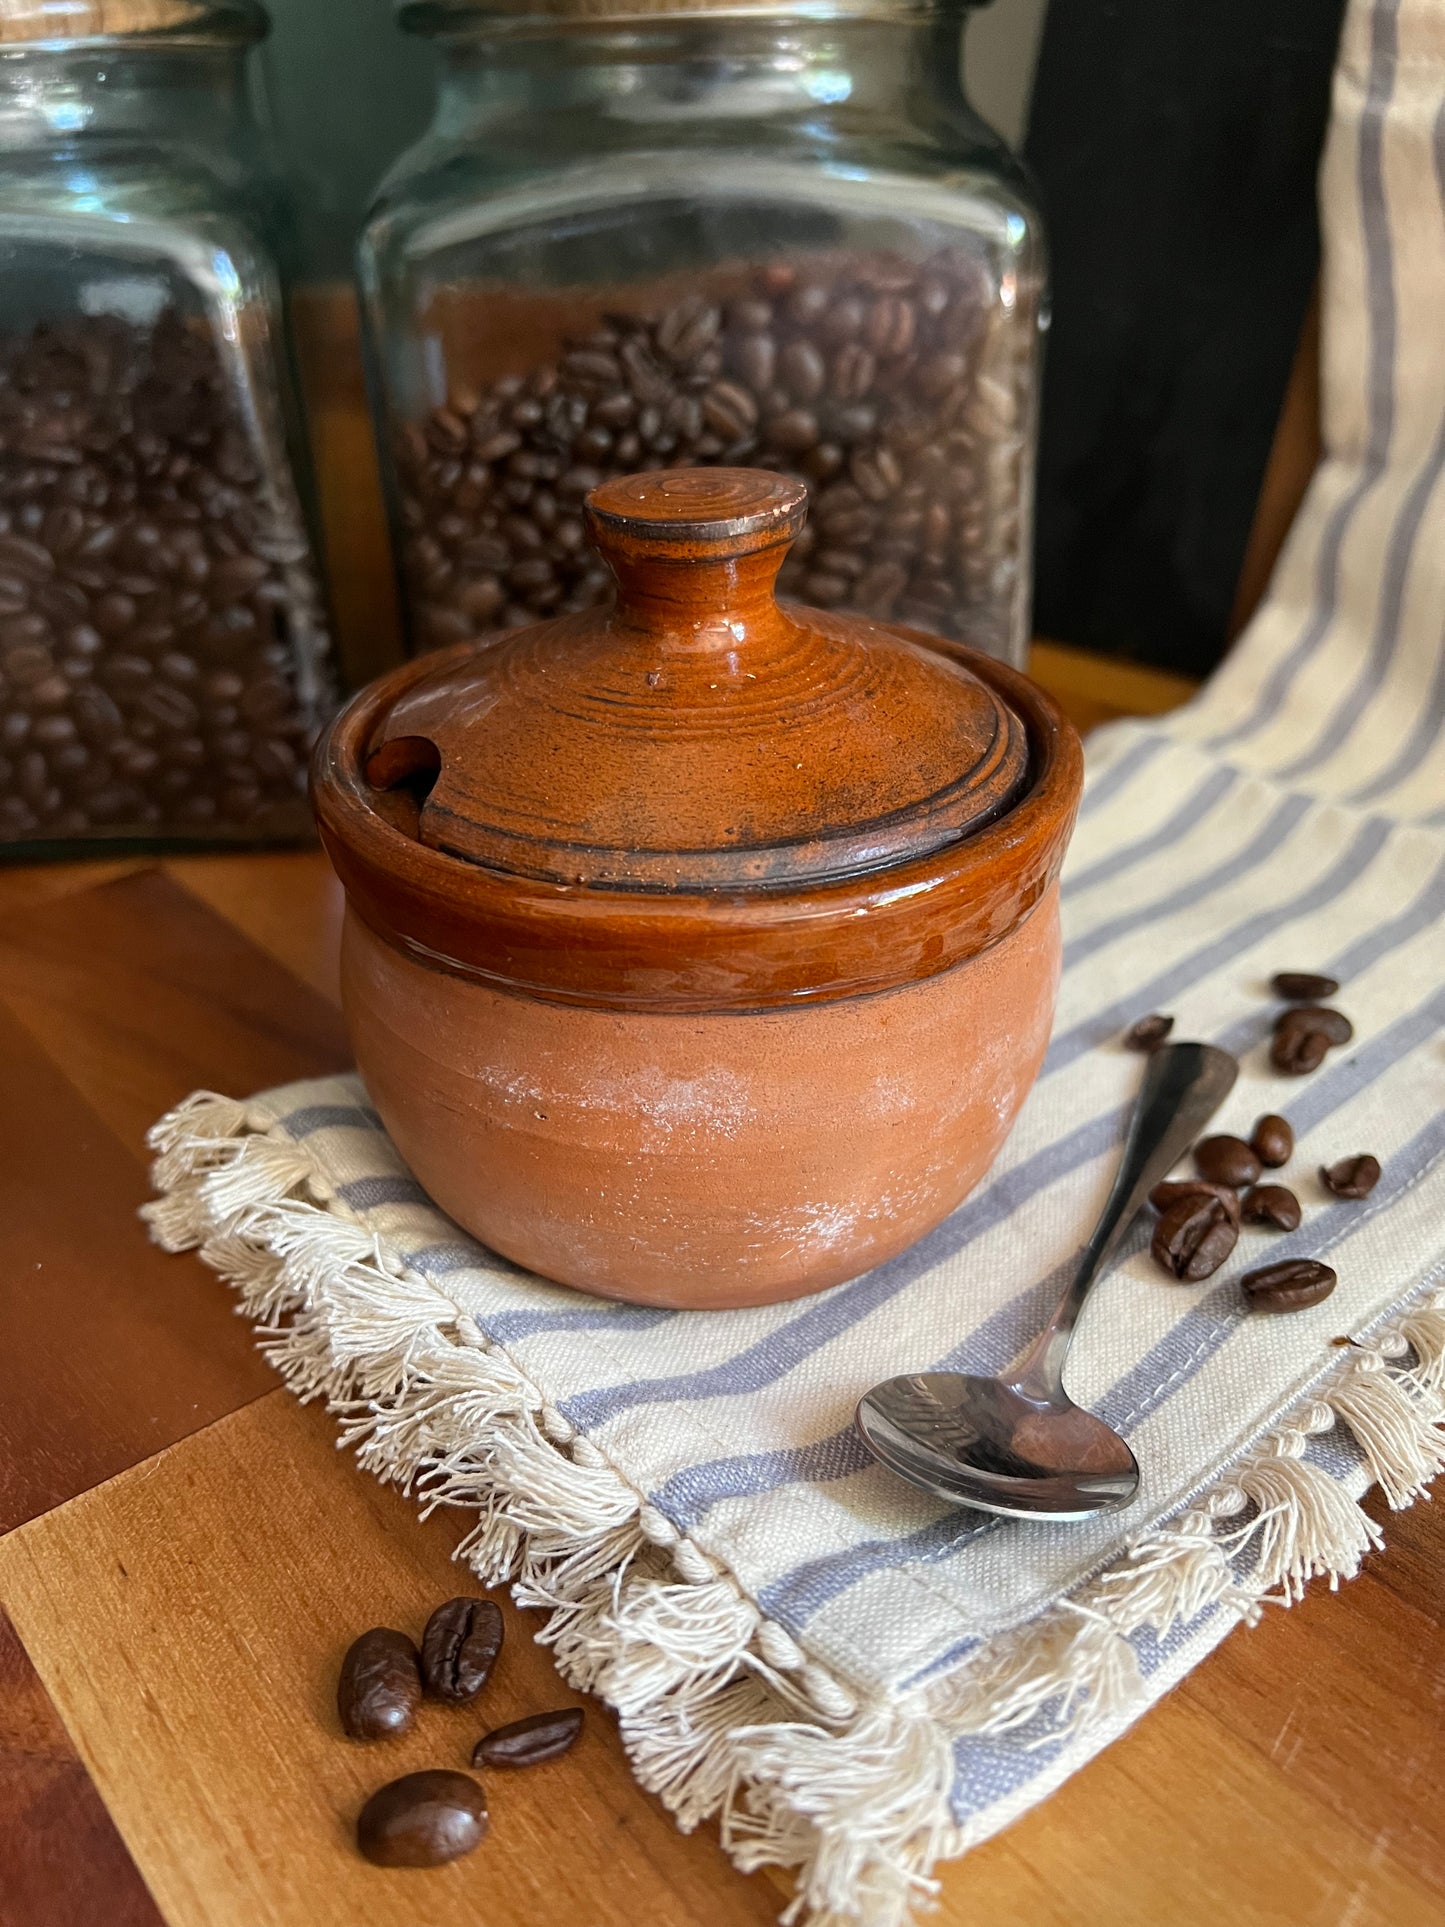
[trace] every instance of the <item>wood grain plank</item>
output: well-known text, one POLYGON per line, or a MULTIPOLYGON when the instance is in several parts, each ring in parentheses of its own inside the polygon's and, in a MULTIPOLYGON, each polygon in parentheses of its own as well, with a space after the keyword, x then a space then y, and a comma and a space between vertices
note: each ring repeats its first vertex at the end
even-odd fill
POLYGON ((139 1137, 124 1145, 12 1017, 0 1005, 0 1085, 11 1097, 0 1109, 0 1452, 0 1532, 84 1490, 275 1386, 220 1282, 198 1260, 170 1258, 150 1244, 135 1213, 149 1190, 139 1137))
MULTIPOLYGON (((1292 1927, 1441 1927, 1441 1901, 1383 1841, 1337 1820, 1335 1806, 1321 1804, 1284 1759, 1264 1758, 1230 1729, 1229 1714, 1204 1704, 1217 1673, 1218 1653, 1196 1670, 1197 1696, 1175 1693, 1041 1806, 946 1872, 940 1919, 953 1927, 985 1921, 992 1927, 1292 1927)), ((1317 1675, 1312 1687, 1327 1704, 1334 1681, 1317 1675)), ((1348 1776, 1355 1783, 1366 1769, 1362 1761, 1348 1776)), ((1248 1633, 1225 1644, 1248 1645, 1248 1633)))
POLYGON ((688 1838, 630 1780, 611 1718, 595 1705, 575 1753, 536 1772, 489 1776, 492 1835, 472 1858, 428 1873, 380 1871, 361 1862, 349 1840, 354 1813, 375 1785, 423 1765, 464 1766, 474 1740, 489 1724, 578 1698, 559 1684, 546 1653, 527 1636, 536 1620, 505 1604, 509 1642, 483 1705, 467 1710, 428 1704, 412 1734, 375 1746, 344 1740, 332 1700, 337 1667, 349 1639, 373 1622, 419 1631, 432 1605, 468 1586, 449 1556, 459 1530, 455 1513, 420 1522, 413 1504, 361 1474, 334 1447, 331 1421, 279 1391, 0 1541, 0 1593, 170 1927, 479 1927, 534 1927, 545 1920, 589 1927, 760 1927, 777 1915, 777 1891, 733 1872, 705 1833, 688 1838))
POLYGON ((164 866, 167 874, 243 934, 247 939, 331 1003, 339 1003, 339 949, 343 904, 342 891, 323 852, 171 859, 164 866))
POLYGON ((1419 1503, 1401 1512, 1392 1512, 1377 1488, 1365 1497, 1364 1509, 1380 1524, 1386 1538, 1387 1556, 1372 1562, 1369 1569, 1372 1579, 1422 1616, 1432 1630, 1431 1639, 1445 1627, 1445 1503, 1419 1503))
POLYGON ((146 858, 131 858, 70 861, 38 864, 0 863, 0 920, 64 896, 84 891, 150 867, 146 858))
POLYGON ((1057 700, 1076 727, 1083 732, 1120 717, 1162 714, 1188 701, 1200 688, 1196 680, 1147 665, 1097 657, 1082 649, 1037 637, 1030 646, 1029 673, 1057 700))
POLYGON ((11 1624, 0 1611, 0 1927, 150 1927, 162 1927, 162 1919, 11 1624))
POLYGON ((1304 1790, 1334 1817, 1337 1828, 1354 1830, 1374 1853, 1403 1867, 1436 1893, 1440 1918, 1445 1920, 1445 1835, 1440 1816, 1440 1789, 1445 1776, 1445 1640, 1440 1624, 1403 1603, 1376 1577, 1390 1566, 1388 1556, 1374 1559, 1365 1573, 1334 1596, 1320 1588, 1287 1613, 1270 1614, 1253 1633, 1226 1641, 1207 1666, 1181 1683, 1180 1695, 1228 1722, 1230 1735, 1285 1771, 1293 1788, 1304 1790))
POLYGON ((195 1088, 206 1087, 242 1096, 283 1081, 344 1068, 350 1056, 338 1010, 160 871, 147 870, 0 923, 0 998, 125 1142, 138 1145, 156 1117, 195 1088))
MULTIPOLYGON (((543 1774, 492 1779, 493 1837, 475 1859, 426 1878, 376 1873, 353 1858, 346 1829, 360 1799, 383 1778, 427 1764, 460 1764, 481 1725, 570 1698, 508 1604, 508 1656, 477 1715, 429 1707, 413 1735, 374 1749, 341 1740, 330 1700, 336 1662, 353 1632, 373 1620, 417 1629, 433 1601, 464 1587, 446 1557, 458 1527, 444 1515, 426 1523, 330 1448, 330 1422, 278 1392, 0 1542, 1 1591, 172 1927, 415 1927, 418 1892, 427 1927, 463 1927, 484 1903, 487 1927, 557 1919, 600 1927, 655 1921, 659 1927, 754 1927, 777 1903, 768 1885, 735 1877, 707 1838, 685 1842, 631 1782, 605 1713, 595 1712, 582 1750, 543 1774)), ((1353 1596, 1321 1595, 1255 1634, 1238 1634, 1140 1725, 1013 1829, 944 1871, 940 1927, 1141 1927, 1222 1921, 1245 1927, 1440 1927, 1441 1893, 1420 1866, 1420 1831, 1379 1823, 1410 1755, 1425 1793, 1439 1769, 1416 1744, 1423 1707, 1401 1672, 1384 1670, 1363 1730, 1349 1701, 1351 1675, 1406 1629, 1380 1619, 1369 1581, 1357 1582, 1358 1620, 1330 1620, 1353 1596), (1320 1709, 1302 1746, 1264 1744, 1248 1700, 1281 1702, 1281 1688, 1320 1709), (1381 1763, 1379 1812, 1362 1790, 1361 1747, 1381 1763), (1311 1613, 1328 1636, 1288 1646, 1311 1613), (1332 1709, 1343 1716, 1338 1744, 1328 1737, 1332 1709)))

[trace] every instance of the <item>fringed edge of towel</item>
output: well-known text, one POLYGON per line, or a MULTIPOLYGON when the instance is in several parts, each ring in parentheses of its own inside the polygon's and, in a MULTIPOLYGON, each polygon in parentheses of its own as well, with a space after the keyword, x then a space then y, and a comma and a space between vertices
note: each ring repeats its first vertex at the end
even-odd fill
POLYGON ((363 1467, 433 1506, 459 1505, 476 1516, 456 1551, 487 1585, 510 1581, 517 1603, 548 1611, 542 1634, 566 1679, 613 1706, 635 1774, 686 1830, 717 1814, 726 1850, 744 1871, 772 1864, 794 1872, 798 1892, 781 1919, 814 1927, 900 1927, 935 1890, 933 1864, 976 1843, 952 1816, 953 1742, 964 1734, 1075 1737, 1131 1717, 1147 1700, 1129 1636, 1147 1626, 1162 1635, 1213 1607, 1252 1622, 1268 1603, 1293 1604, 1312 1578, 1348 1579, 1382 1534, 1347 1490, 1304 1456, 1311 1437, 1345 1424, 1392 1508, 1409 1505, 1445 1466, 1445 1292, 1420 1297, 1365 1342, 1350 1344, 1330 1382, 1172 1523, 1136 1541, 1124 1558, 1050 1612, 978 1649, 952 1672, 901 1702, 866 1704, 746 1597, 732 1577, 647 1502, 447 1297, 388 1250, 334 1191, 312 1157, 261 1109, 204 1091, 188 1099, 153 1128, 157 1199, 142 1210, 156 1241, 169 1250, 193 1249, 238 1291, 265 1353, 302 1400, 324 1398, 363 1467))

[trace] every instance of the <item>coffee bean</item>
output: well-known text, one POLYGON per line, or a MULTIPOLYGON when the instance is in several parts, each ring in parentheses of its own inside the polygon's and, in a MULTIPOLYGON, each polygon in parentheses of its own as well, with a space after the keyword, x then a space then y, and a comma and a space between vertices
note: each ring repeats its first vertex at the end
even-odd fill
POLYGON ((1260 1177, 1261 1161, 1252 1147, 1237 1136, 1221 1134, 1204 1138, 1195 1145, 1193 1155, 1201 1175, 1212 1182, 1239 1188, 1251 1185, 1260 1177))
POLYGON ((1331 976, 1300 972, 1279 972, 1271 980, 1271 985, 1277 996, 1294 1001, 1315 1003, 1335 995, 1340 987, 1339 982, 1331 976))
POLYGON ((757 405, 751 393, 737 383, 724 381, 714 384, 705 394, 702 401, 702 413, 709 426, 729 443, 740 441, 751 433, 757 422, 757 405))
POLYGON ((1251 1135, 1250 1144, 1263 1166, 1277 1168, 1287 1163, 1294 1150, 1294 1136, 1292 1128, 1286 1119, 1276 1114, 1265 1114, 1258 1119, 1251 1135))
POLYGON ((1230 1255, 1238 1239, 1238 1210, 1232 1215, 1217 1197, 1193 1195, 1179 1198, 1161 1215, 1154 1229, 1151 1249, 1154 1259, 1167 1273, 1180 1282, 1197 1282, 1211 1275, 1230 1255))
POLYGON ((357 1846, 364 1857, 373 1864, 386 1867, 435 1867, 472 1851, 487 1834, 488 1816, 484 1790, 471 1776, 444 1768, 408 1774, 383 1786, 368 1799, 357 1818, 357 1846))
POLYGON ((1122 1042, 1128 1048, 1146 1052, 1151 1052, 1166 1040, 1173 1028, 1175 1020, 1172 1015, 1154 1013, 1138 1019, 1124 1034, 1122 1042))
POLYGON ((1275 1069, 1290 1075, 1303 1075, 1317 1069, 1324 1060, 1329 1048, 1329 1041, 1322 1032, 1309 1028, 1296 1029, 1277 1029, 1271 1045, 1270 1060, 1275 1069))
POLYGON ((1271 1062, 1276 1068, 1289 1074, 1302 1074, 1318 1067, 1330 1047, 1350 1042, 1354 1028, 1343 1014, 1330 1008, 1316 1005, 1298 1005, 1285 1010, 1276 1022, 1271 1049, 1271 1062))
POLYGON ((876 361, 873 354, 856 342, 850 342, 838 351, 831 364, 827 385, 829 394, 841 402, 859 402, 870 391, 876 372, 876 361))
POLYGON ((361 1635, 350 1647, 343 1661, 337 1691, 337 1706, 343 1729, 351 1738, 375 1739, 401 1733, 411 1727, 423 1693, 417 1650, 405 1633, 378 1626, 361 1635))
POLYGON ((858 607, 868 613, 888 611, 907 583, 907 571, 901 564, 885 560, 866 570, 857 579, 853 592, 853 600, 858 607))
POLYGON ((902 472, 896 456, 886 446, 855 454, 849 466, 850 475, 862 495, 869 501, 879 502, 887 499, 900 484, 902 472))
POLYGON ((821 352, 812 342, 800 339, 791 341, 782 349, 777 361, 778 374, 787 391, 799 402, 810 403, 822 395, 827 379, 827 365, 821 352))
POLYGON ((501 1650, 504 1636, 504 1622, 499 1607, 489 1599, 465 1596, 452 1599, 435 1609, 427 1623, 422 1642, 422 1673, 429 1694, 455 1703, 472 1699, 486 1683, 501 1650))
POLYGON ((1319 1173, 1322 1183, 1335 1196, 1348 1199, 1359 1199, 1369 1195, 1379 1181, 1382 1169, 1379 1160, 1369 1153, 1340 1159, 1327 1167, 1321 1167, 1319 1173))
POLYGON ((1321 1302, 1331 1294, 1337 1282, 1336 1272, 1323 1262, 1305 1259, 1292 1259, 1261 1267, 1246 1274, 1240 1279, 1241 1288, 1251 1309, 1264 1312, 1283 1312, 1307 1308, 1321 1302))
POLYGON ((1230 1186, 1197 1179, 1193 1180, 1165 1180, 1155 1185, 1148 1194, 1148 1202, 1160 1213, 1166 1212, 1182 1199, 1214 1198, 1237 1224, 1240 1217, 1240 1202, 1237 1192, 1230 1186))
POLYGON ((721 320, 720 310, 699 293, 682 298, 662 319, 657 326, 657 345, 676 363, 686 364, 712 343, 718 332, 721 320))
POLYGON ((893 357, 906 354, 913 345, 916 329, 916 316, 913 307, 899 295, 886 295, 873 303, 864 325, 864 337, 869 347, 879 356, 893 357))
POLYGON ((820 432, 816 417, 807 410, 799 408, 788 410, 771 418, 764 426, 764 437, 768 444, 787 454, 799 455, 816 443, 820 432))
POLYGON ((1282 1014, 1279 1025, 1300 1028, 1308 1027, 1323 1034, 1331 1046, 1340 1046, 1352 1040, 1354 1033, 1350 1020, 1337 1010, 1326 1006, 1312 1005, 1299 1005, 1282 1014))
POLYGON ((1240 1207, 1244 1223, 1265 1225, 1283 1231, 1292 1231, 1298 1228, 1301 1218, 1301 1210, 1297 1197, 1289 1188, 1276 1184, 1256 1185, 1246 1192, 1240 1207))
POLYGON ((583 1708, 573 1707, 532 1715, 492 1730, 477 1742, 472 1755, 472 1766, 513 1767, 533 1765, 555 1758, 569 1750, 578 1738, 583 1726, 583 1708))
POLYGON ((835 298, 835 291, 826 284, 814 282, 804 284, 789 295, 783 306, 784 318, 801 329, 817 329, 835 298))
POLYGON ((0 534, 0 569, 31 582, 43 581, 55 573, 55 563, 50 551, 40 543, 23 538, 16 534, 0 534))
POLYGON ((757 333, 743 335, 733 347, 732 364, 753 397, 771 387, 777 368, 777 346, 770 334, 757 333))

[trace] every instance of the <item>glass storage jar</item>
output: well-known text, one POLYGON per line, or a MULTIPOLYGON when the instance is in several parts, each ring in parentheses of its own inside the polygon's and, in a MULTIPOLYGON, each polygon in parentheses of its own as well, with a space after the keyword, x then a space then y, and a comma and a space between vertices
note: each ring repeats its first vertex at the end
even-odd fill
POLYGON ((606 594, 609 578, 585 539, 580 503, 597 482, 628 471, 709 463, 771 467, 803 478, 812 494, 808 525, 781 578, 782 593, 960 638, 1018 664, 1026 648, 1032 467, 1044 272, 1040 226, 1018 165, 967 105, 960 82, 961 0, 868 0, 709 9, 672 0, 556 0, 523 14, 473 0, 411 0, 402 22, 439 40, 442 78, 433 126, 383 182, 362 238, 359 274, 410 644, 419 651, 586 606, 606 594))
POLYGON ((244 84, 245 51, 266 29, 264 10, 247 0, 12 0, 0 22, 0 856, 48 854, 96 843, 272 840, 306 836, 305 768, 309 743, 329 707, 329 642, 298 472, 299 450, 273 248, 278 202, 244 84))

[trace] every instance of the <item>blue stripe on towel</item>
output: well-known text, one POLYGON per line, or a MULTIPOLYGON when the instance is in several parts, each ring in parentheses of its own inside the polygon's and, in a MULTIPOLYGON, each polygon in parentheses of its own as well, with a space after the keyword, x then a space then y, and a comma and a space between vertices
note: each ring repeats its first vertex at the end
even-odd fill
POLYGON ((1284 708, 1290 687, 1327 637, 1335 619, 1339 597, 1342 549, 1355 514, 1384 471, 1393 434, 1397 315, 1393 273, 1393 251, 1384 178, 1383 128, 1395 81, 1399 0, 1377 0, 1371 20, 1371 51, 1366 97, 1359 122, 1358 185, 1365 265, 1364 294, 1369 320, 1368 366, 1366 372, 1367 442, 1357 479, 1336 506, 1324 528, 1318 550, 1314 612, 1296 642, 1282 656, 1261 687, 1252 710, 1242 722, 1210 740, 1209 748, 1230 748, 1262 731, 1284 708))

